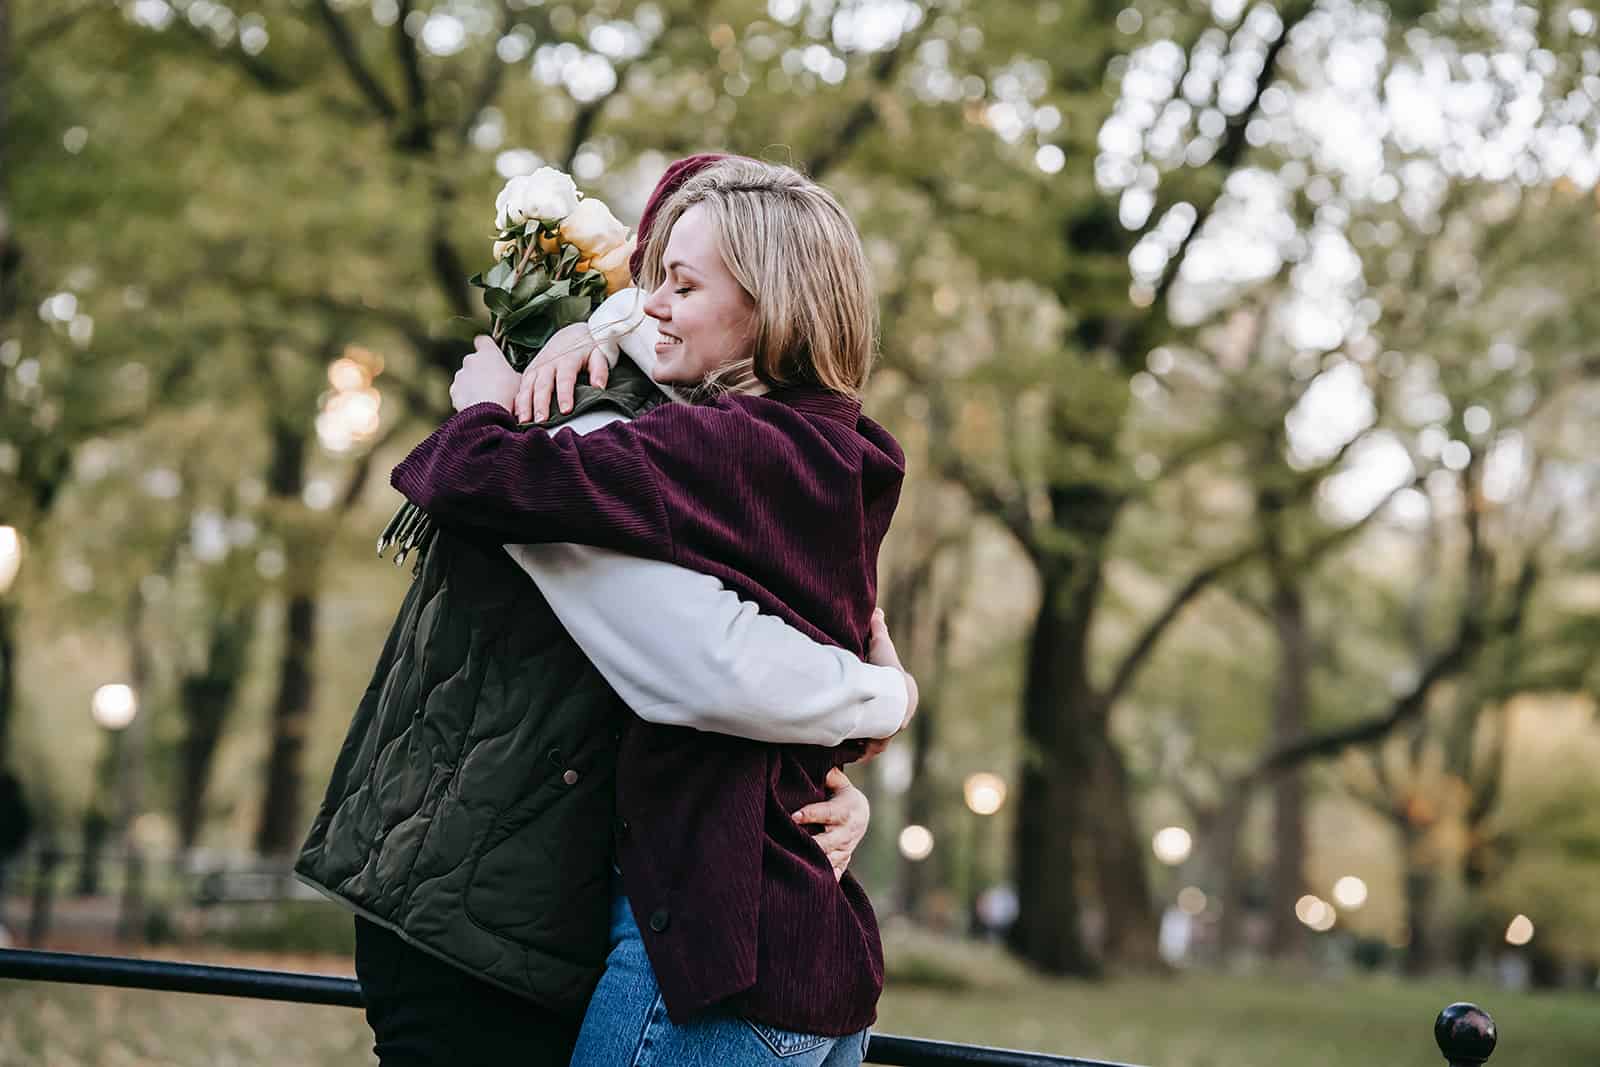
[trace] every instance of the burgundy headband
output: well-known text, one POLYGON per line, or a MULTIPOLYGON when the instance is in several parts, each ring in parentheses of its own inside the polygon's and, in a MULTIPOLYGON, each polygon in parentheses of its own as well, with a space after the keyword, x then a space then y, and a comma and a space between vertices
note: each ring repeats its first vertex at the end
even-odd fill
POLYGON ((707 153, 686 157, 671 164, 656 185, 645 207, 636 231, 636 247, 630 259, 630 273, 637 283, 642 269, 646 242, 659 208, 691 177, 724 159, 731 158, 727 155, 707 153))

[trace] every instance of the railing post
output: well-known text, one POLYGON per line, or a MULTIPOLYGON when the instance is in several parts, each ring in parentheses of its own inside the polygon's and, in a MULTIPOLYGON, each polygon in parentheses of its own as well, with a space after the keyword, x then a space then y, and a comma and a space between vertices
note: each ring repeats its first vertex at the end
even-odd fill
POLYGON ((1436 1042, 1451 1067, 1479 1067, 1489 1059, 1496 1046, 1497 1036, 1495 1023, 1487 1012, 1470 1003, 1458 1002, 1445 1008, 1437 1018, 1434 1029, 1436 1042))

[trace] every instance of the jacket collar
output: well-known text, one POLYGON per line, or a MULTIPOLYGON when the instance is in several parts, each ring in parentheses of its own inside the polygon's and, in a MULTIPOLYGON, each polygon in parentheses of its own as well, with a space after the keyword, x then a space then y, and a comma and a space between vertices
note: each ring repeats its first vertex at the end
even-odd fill
POLYGON ((861 400, 819 386, 807 385, 786 385, 771 390, 767 395, 767 399, 783 403, 805 413, 821 416, 854 425, 861 415, 861 400))

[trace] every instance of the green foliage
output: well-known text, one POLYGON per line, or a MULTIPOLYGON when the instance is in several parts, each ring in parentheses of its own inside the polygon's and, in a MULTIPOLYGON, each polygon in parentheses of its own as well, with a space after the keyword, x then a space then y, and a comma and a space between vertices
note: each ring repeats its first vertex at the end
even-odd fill
POLYGON ((313 954, 349 958, 354 954, 354 927, 350 914, 343 909, 323 901, 286 901, 272 904, 217 905, 215 911, 233 911, 233 916, 215 916, 206 941, 239 951, 313 954))

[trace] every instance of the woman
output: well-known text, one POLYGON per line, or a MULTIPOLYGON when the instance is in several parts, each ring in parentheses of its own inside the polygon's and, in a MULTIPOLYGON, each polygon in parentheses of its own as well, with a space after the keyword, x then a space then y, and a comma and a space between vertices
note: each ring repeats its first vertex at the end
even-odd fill
MULTIPOLYGON (((494 541, 445 533, 413 583, 339 758, 323 805, 296 868, 302 878, 357 913, 357 963, 380 1058, 385 1065, 454 1061, 566 1063, 589 992, 605 959, 612 834, 625 826, 613 818, 611 768, 626 712, 611 689, 650 722, 810 744, 892 734, 914 707, 902 671, 868 666, 754 611, 714 579, 673 565, 574 545, 518 546, 512 555, 540 586, 529 586, 494 541), (655 598, 648 614, 625 601, 643 594, 655 598)), ((819 841, 841 868, 861 836, 865 802, 839 777, 837 801, 798 813, 801 824, 833 824, 819 841)), ((655 387, 636 388, 621 368, 608 390, 586 390, 566 425, 580 432, 616 416, 646 409, 655 387)), ((662 196, 706 160, 675 168, 658 191, 662 196)), ((880 657, 893 658, 885 633, 877 644, 880 657)))
MULTIPOLYGON (((855 229, 829 194, 789 169, 730 158, 694 176, 663 206, 647 241, 641 277, 651 293, 644 310, 658 326, 656 380, 692 388, 704 402, 669 405, 582 437, 520 433, 511 412, 521 381, 486 338, 464 362, 451 391, 458 412, 393 471, 393 485, 443 525, 506 541, 577 541, 678 563, 712 575, 813 637, 864 652, 874 619, 876 556, 899 496, 904 458, 891 436, 861 415, 858 395, 872 361, 874 318, 865 258, 855 229)), ((882 983, 881 947, 871 906, 849 874, 836 883, 825 858, 789 813, 824 796, 824 777, 854 750, 763 744, 634 721, 624 733, 618 767, 620 892, 613 908, 612 952, 585 1021, 574 1063, 859 1063, 882 983)))

